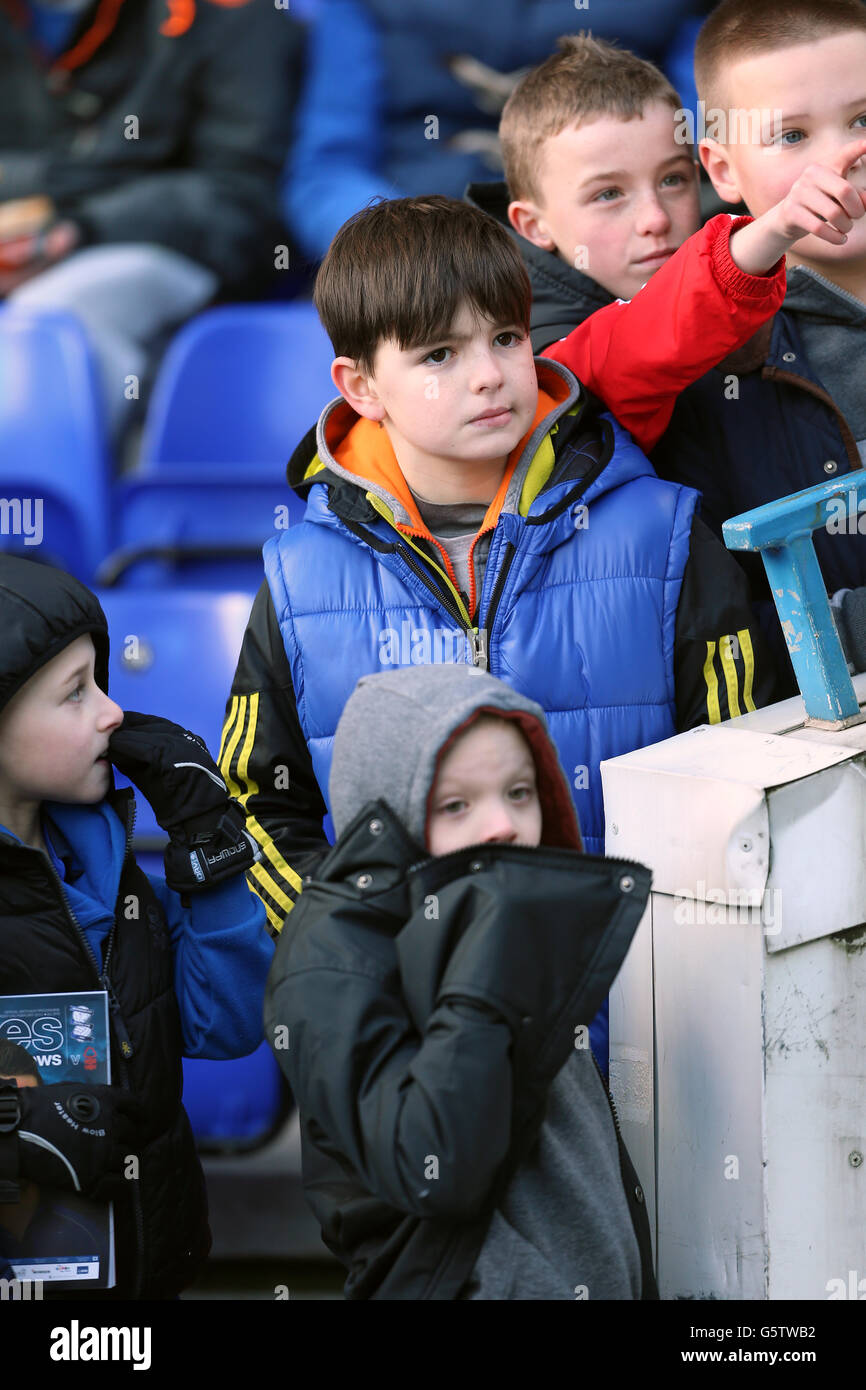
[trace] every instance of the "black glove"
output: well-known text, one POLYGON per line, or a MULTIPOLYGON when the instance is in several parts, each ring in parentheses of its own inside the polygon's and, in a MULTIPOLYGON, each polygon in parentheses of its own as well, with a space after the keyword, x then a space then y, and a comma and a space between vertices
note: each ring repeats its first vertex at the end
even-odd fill
POLYGON ((141 1129, 142 1111, 140 1102, 119 1087, 71 1082, 18 1088, 19 1117, 17 1132, 20 1175, 37 1183, 77 1192, 100 1201, 123 1195, 126 1184, 123 1171, 127 1157, 135 1152, 141 1129))
POLYGON ((866 585, 851 589, 841 589, 832 596, 831 608, 850 672, 855 673, 866 671, 866 585))
POLYGON ((122 725, 109 739, 109 753, 113 764, 139 788, 148 799, 161 826, 171 837, 164 855, 166 885, 181 894, 208 888, 247 869, 262 856, 259 846, 246 829, 244 810, 229 792, 203 740, 178 725, 162 718, 126 711, 122 725))

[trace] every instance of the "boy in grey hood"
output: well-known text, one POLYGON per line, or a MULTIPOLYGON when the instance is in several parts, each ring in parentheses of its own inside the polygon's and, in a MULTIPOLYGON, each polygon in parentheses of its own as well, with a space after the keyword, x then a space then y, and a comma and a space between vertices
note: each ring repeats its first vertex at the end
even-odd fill
POLYGON ((589 1047, 588 1023, 619 969, 645 905, 651 878, 643 866, 583 854, 571 797, 540 706, 475 667, 416 666, 360 679, 337 729, 329 786, 337 842, 289 916, 278 943, 265 1000, 266 1034, 297 1098, 301 1117, 304 1187, 329 1247, 346 1266, 348 1298, 594 1300, 656 1298, 644 1196, 619 1135, 615 1114, 589 1047))

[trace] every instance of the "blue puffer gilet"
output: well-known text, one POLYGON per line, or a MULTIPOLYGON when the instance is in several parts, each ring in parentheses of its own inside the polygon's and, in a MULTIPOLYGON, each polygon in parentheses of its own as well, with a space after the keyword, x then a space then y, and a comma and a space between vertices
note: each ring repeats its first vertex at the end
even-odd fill
MULTIPOLYGON (((586 850, 604 853, 604 818, 599 764, 603 760, 675 734, 674 642, 677 610, 697 494, 690 489, 659 480, 631 437, 606 415, 615 437, 611 459, 582 495, 575 477, 557 485, 556 474, 535 498, 527 514, 501 513, 491 543, 478 610, 478 627, 488 628, 489 609, 510 542, 515 549, 487 636, 490 672, 541 704, 573 792, 586 850)), ((441 635, 455 629, 454 619, 398 553, 378 553, 328 509, 327 484, 312 485, 303 521, 265 543, 265 570, 291 670, 299 717, 326 804, 333 738, 340 714, 359 677, 392 665, 440 659, 471 659, 470 649, 453 647, 441 635)), ((394 541, 395 529, 379 516, 365 528, 385 541, 394 541)))

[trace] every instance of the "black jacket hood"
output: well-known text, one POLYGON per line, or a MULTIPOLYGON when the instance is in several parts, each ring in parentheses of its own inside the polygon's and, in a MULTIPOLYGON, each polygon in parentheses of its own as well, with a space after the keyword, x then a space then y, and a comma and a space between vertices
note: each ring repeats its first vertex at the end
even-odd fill
POLYGON ((13 555, 0 555, 0 627, 3 643, 0 665, 0 712, 4 709, 12 697, 32 676, 78 637, 86 633, 92 636, 96 652, 95 679, 101 690, 108 692, 109 635, 105 615, 95 595, 76 579, 62 570, 13 555))
POLYGON ((466 201, 492 216, 506 227, 517 243, 530 277, 532 288, 531 338, 534 352, 539 353, 553 342, 565 336, 594 311, 616 301, 613 296, 589 276, 570 266, 553 253, 539 248, 515 232, 508 221, 507 210, 509 198, 505 182, 470 183, 464 195, 466 201))
MULTIPOLYGON (((456 1300, 477 1259, 491 1218, 513 1174, 530 1153, 545 1116, 549 1086, 575 1050, 575 1021, 593 1017, 613 982, 646 906, 652 878, 645 866, 559 848, 488 844, 424 858, 384 799, 364 806, 308 881, 279 938, 265 996, 266 1033, 283 1024, 290 1029, 291 1048, 275 1053, 300 1106, 304 1189, 329 1247, 347 1267, 347 1299, 456 1300), (418 1181, 426 1156, 448 1152, 433 1182, 418 1181)), ((644 1196, 613 1115, 623 1185, 642 1258, 643 1298, 657 1298, 644 1196)))

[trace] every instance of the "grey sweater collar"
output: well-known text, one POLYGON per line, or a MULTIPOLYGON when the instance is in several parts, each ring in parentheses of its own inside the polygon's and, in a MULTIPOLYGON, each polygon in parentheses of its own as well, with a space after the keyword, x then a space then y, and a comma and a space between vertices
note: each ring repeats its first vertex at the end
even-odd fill
POLYGON ((787 273, 787 290, 784 304, 785 310, 842 324, 860 324, 866 322, 866 304, 819 273, 805 266, 794 266, 787 273))

